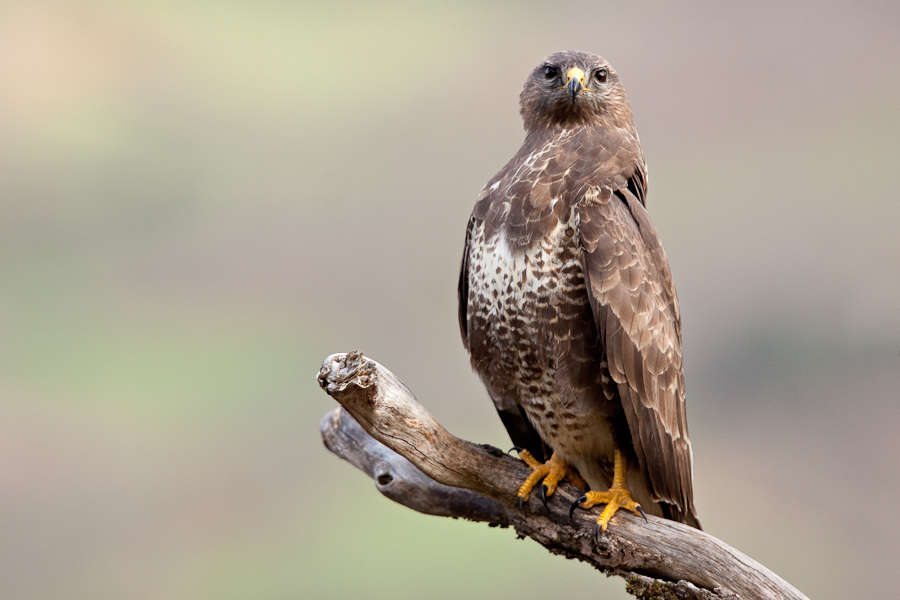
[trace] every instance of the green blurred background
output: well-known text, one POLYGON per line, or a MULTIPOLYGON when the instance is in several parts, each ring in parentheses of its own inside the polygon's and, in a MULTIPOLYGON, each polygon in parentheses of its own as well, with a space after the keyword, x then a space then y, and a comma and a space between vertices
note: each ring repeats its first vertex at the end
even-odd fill
POLYGON ((369 479, 322 448, 317 423, 335 405, 314 383, 322 358, 333 352, 361 349, 393 370, 453 433, 505 448, 510 442, 464 355, 456 322, 456 278, 467 218, 479 189, 513 154, 523 138, 516 99, 526 75, 544 56, 561 49, 595 50, 616 66, 629 92, 650 169, 649 208, 667 249, 681 298, 697 507, 706 530, 766 564, 815 599, 890 596, 866 585, 900 565, 900 522, 893 513, 900 488, 900 6, 895 2, 739 3, 584 3, 173 1, 4 1, 0 5, 0 578, 3 598, 165 599, 626 597, 623 582, 549 553, 507 530, 419 515, 381 498, 369 479))

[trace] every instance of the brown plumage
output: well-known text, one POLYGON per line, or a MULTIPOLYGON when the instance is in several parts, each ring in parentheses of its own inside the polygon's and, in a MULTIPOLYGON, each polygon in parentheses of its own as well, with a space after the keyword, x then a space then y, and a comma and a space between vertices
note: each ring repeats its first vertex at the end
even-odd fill
POLYGON ((626 94, 615 71, 599 56, 578 52, 560 52, 549 57, 531 73, 521 95, 521 111, 527 134, 521 150, 482 190, 469 222, 459 284, 460 328, 474 368, 484 382, 514 443, 531 451, 541 461, 553 452, 577 469, 595 491, 608 488, 611 482, 614 448, 622 451, 627 463, 627 484, 636 500, 649 513, 698 526, 692 491, 692 456, 686 421, 679 308, 671 273, 657 233, 645 209, 646 168, 626 94), (577 84, 565 75, 582 72, 584 77, 577 84))

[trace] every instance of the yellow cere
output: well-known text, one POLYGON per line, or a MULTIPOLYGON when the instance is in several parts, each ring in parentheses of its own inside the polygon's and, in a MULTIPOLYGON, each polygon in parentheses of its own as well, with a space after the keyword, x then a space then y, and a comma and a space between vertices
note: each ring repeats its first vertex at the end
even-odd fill
POLYGON ((580 81, 583 86, 584 82, 585 73, 581 69, 577 67, 572 67, 567 73, 567 83, 574 78, 576 78, 580 81))

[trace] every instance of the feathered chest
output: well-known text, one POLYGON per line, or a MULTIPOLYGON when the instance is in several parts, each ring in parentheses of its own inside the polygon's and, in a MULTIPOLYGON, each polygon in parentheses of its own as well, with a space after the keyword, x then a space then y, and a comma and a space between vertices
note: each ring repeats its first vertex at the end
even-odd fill
POLYGON ((554 368, 561 351, 570 345, 573 335, 583 336, 585 327, 592 324, 573 212, 564 220, 560 220, 526 245, 517 245, 510 241, 504 229, 492 231, 479 222, 474 223, 470 234, 467 309, 469 325, 470 349, 477 365, 480 360, 490 360, 494 366, 513 371, 533 366, 542 369, 554 368))

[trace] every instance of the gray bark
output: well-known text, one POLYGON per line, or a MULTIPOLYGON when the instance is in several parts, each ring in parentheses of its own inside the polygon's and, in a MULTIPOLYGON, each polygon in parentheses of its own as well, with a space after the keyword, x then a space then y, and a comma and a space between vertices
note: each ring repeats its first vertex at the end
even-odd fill
POLYGON ((327 448, 373 477, 379 491, 392 500, 425 514, 458 517, 514 528, 520 536, 530 537, 552 552, 587 562, 600 570, 627 578, 627 590, 639 598, 708 599, 807 599, 801 592, 759 563, 707 533, 673 521, 649 516, 647 522, 626 511, 617 512, 599 543, 594 534, 598 509, 577 512, 571 521, 568 509, 582 491, 564 481, 544 506, 536 492, 522 508, 517 507, 516 490, 531 470, 522 462, 490 446, 476 444, 451 436, 417 400, 401 381, 385 367, 357 352, 328 356, 317 377, 322 388, 344 407, 328 413, 319 425, 327 448))

